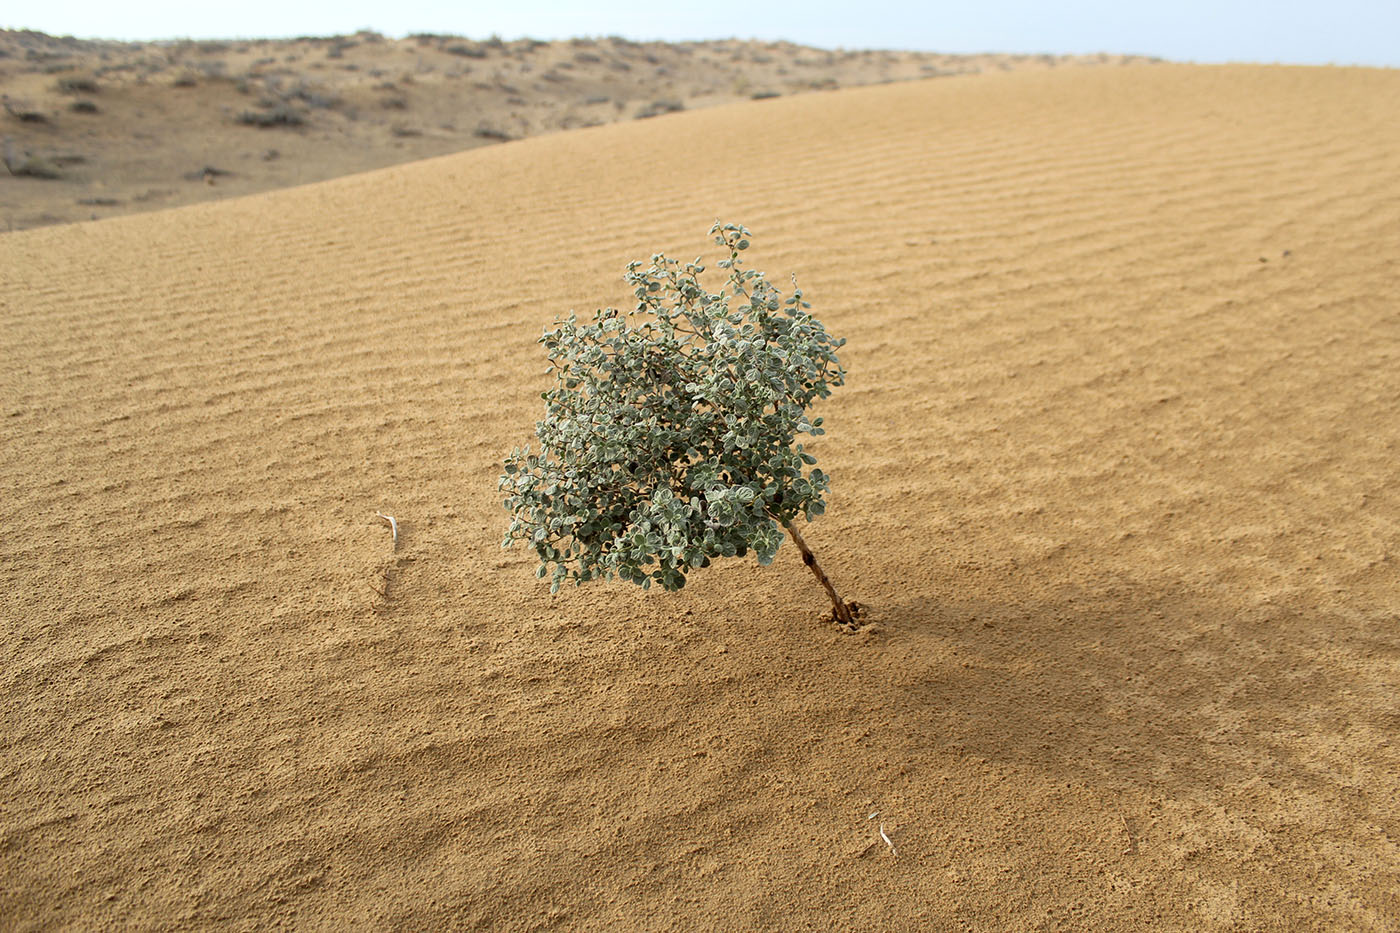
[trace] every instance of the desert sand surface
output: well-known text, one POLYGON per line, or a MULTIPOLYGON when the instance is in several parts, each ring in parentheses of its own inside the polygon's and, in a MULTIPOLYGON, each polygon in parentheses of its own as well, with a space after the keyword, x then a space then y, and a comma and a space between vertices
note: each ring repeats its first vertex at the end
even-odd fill
POLYGON ((5 592, 0 702, 0 925, 7 929, 303 929, 1400 930, 1400 308, 1400 72, 1382 70, 1157 64, 982 74, 750 101, 547 135, 249 197, 0 236, 0 479, 6 492, 0 562, 5 592), (834 481, 828 512, 804 533, 844 595, 869 607, 864 629, 848 636, 789 543, 772 566, 722 560, 670 594, 613 582, 548 594, 530 553, 499 548, 507 519, 496 488, 502 457, 531 436, 547 383, 537 336, 558 314, 628 304, 623 265, 656 252, 719 259, 705 232, 717 217, 754 230, 749 266, 798 281, 843 348, 849 382, 817 407, 829 432, 810 446, 834 481))
POLYGON ((617 37, 508 41, 426 33, 395 40, 373 32, 283 40, 123 42, 75 39, 22 30, 0 30, 0 232, 114 216, 254 193, 547 133, 747 100, 978 72, 1143 62, 1136 56, 967 55, 875 50, 824 50, 786 42, 718 41, 678 43, 636 42, 617 37))

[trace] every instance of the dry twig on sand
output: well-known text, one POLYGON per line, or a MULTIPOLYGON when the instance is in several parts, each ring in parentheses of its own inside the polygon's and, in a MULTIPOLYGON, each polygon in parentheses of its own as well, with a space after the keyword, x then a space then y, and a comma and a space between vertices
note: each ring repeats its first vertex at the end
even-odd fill
POLYGON ((891 839, 886 833, 882 824, 879 825, 879 833, 882 839, 886 844, 888 846, 892 856, 897 856, 897 851, 891 839))
POLYGON ((394 547, 396 550, 397 544, 398 531, 396 519, 392 516, 380 512, 376 512, 377 515, 388 522, 391 528, 392 538, 394 547))

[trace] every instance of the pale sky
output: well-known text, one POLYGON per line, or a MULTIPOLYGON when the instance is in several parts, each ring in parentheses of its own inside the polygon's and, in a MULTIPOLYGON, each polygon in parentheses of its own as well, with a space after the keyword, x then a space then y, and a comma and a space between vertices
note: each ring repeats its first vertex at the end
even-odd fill
POLYGON ((617 35, 641 41, 729 38, 783 39, 822 47, 911 49, 940 52, 1081 53, 1134 53, 1195 62, 1242 61, 1301 64, 1357 64, 1400 67, 1400 0, 1152 0, 1066 0, 1057 3, 1032 0, 747 0, 739 3, 601 0, 472 0, 456 3, 427 0, 343 0, 204 2, 189 0, 120 3, 109 0, 47 0, 43 3, 13 4, 0 17, 0 26, 93 38, 145 39, 322 36, 372 29, 394 38, 417 32, 541 39, 617 35))

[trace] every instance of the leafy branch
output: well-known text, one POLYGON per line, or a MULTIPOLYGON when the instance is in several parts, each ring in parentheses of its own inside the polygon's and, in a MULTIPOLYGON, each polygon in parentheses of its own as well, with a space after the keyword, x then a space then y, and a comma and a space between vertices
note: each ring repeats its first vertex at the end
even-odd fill
POLYGON ((572 313, 540 337, 555 384, 541 395, 547 410, 535 427, 540 450, 516 449, 506 460, 499 484, 512 518, 503 543, 530 545, 541 559, 537 574, 556 591, 563 582, 619 578, 645 587, 682 588, 688 572, 719 557, 745 556, 751 549, 764 566, 772 561, 787 531, 832 600, 835 619, 851 626, 854 604, 843 603, 793 523, 799 515, 808 521, 824 512, 829 480, 796 437, 823 434, 822 418, 808 418, 807 409, 845 380, 836 352, 845 342, 827 334, 797 286, 787 297, 760 272, 744 269, 741 254, 750 247, 751 233, 740 225, 716 223, 710 232, 729 255, 717 263, 729 276, 713 294, 699 282, 705 268, 699 259, 685 264, 660 254, 628 264, 624 277, 637 302, 630 312, 601 308, 587 322, 572 313))

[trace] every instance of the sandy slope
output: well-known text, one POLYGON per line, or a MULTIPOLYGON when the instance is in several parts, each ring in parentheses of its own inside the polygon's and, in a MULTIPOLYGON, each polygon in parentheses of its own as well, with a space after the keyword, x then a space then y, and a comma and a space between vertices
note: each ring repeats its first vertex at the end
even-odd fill
POLYGON ((420 35, 396 41, 371 32, 325 38, 120 43, 0 29, 0 231, 116 216, 258 193, 546 133, 768 97, 986 71, 1142 63, 1135 56, 959 55, 905 51, 831 51, 787 43, 732 40, 672 43, 603 39, 476 41, 458 36, 420 35))
POLYGON ((0 925, 11 928, 268 926, 523 929, 1400 929, 1400 566, 1400 311, 1400 72, 1156 66, 976 76, 737 105, 545 137, 224 203, 0 237, 0 481, 6 491, 0 565, 5 590, 0 735, 0 925), (822 622, 824 597, 788 547, 767 571, 738 560, 697 575, 680 595, 607 584, 548 597, 524 553, 500 551, 499 460, 537 418, 543 366, 534 338, 555 313, 624 302, 621 266, 654 250, 711 254, 703 233, 716 216, 754 229, 753 265, 781 278, 794 269, 828 328, 846 337, 850 382, 823 407, 830 431, 816 451, 836 482, 829 512, 807 535, 841 587, 872 608, 873 628, 845 637, 822 622), (376 509, 400 519, 397 552, 376 509))

